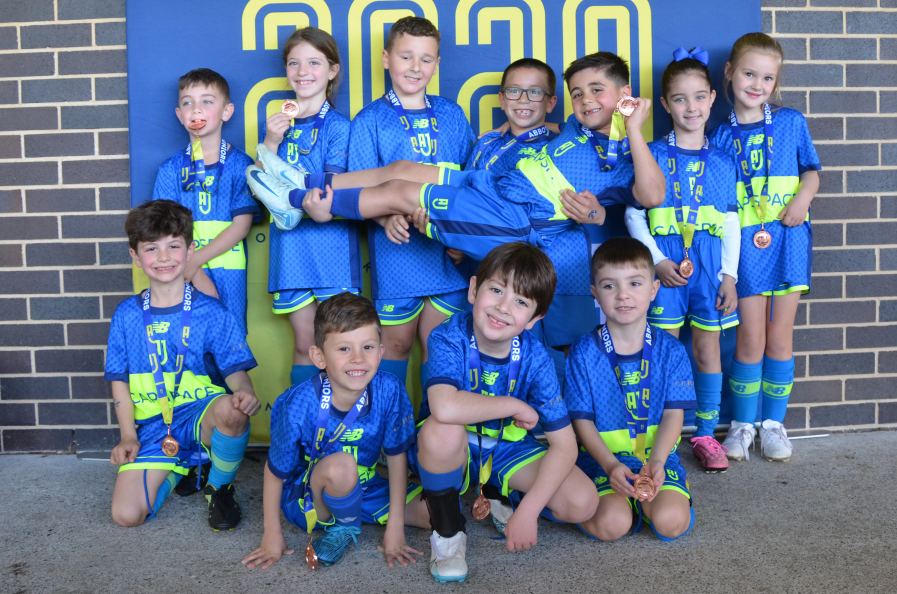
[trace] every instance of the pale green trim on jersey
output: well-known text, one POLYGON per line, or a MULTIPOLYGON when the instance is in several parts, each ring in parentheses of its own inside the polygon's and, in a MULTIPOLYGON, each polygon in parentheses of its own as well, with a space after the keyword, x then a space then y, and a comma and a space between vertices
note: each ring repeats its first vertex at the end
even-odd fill
MULTIPOLYGON (((135 407, 135 420, 145 420, 161 415, 161 408, 158 402, 154 377, 152 373, 131 373, 128 380, 131 399, 135 407)), ((225 393, 224 389, 214 384, 207 375, 195 375, 189 370, 184 370, 178 392, 174 397, 172 407, 176 410, 179 406, 210 398, 215 398, 225 393), (192 398, 186 398, 183 394, 190 394, 192 398)), ((163 374, 165 381, 166 390, 169 395, 173 393, 175 373, 171 371, 163 374)), ((157 339, 154 343, 164 343, 156 346, 161 356, 167 357, 168 351, 164 344, 165 339, 157 339)), ((164 358, 160 365, 166 364, 164 358)))
MULTIPOLYGON (((546 145, 536 155, 522 159, 517 162, 516 168, 523 173, 539 194, 541 196, 552 204, 555 212, 548 220, 567 220, 568 218, 562 211, 563 206, 560 200, 561 191, 568 189, 575 192, 575 188, 564 176, 548 155, 546 145)), ((562 145, 555 153, 557 155, 563 148, 565 153, 569 148, 565 149, 566 145, 562 145)))
MULTIPOLYGON (((681 236, 676 218, 675 209, 671 207, 658 207, 647 210, 651 234, 657 236, 681 236)), ((699 207, 695 231, 704 231, 715 237, 721 237, 727 213, 718 211, 714 206, 704 205, 699 207)), ((689 211, 688 206, 683 206, 683 220, 687 220, 689 211)))
MULTIPOLYGON (((204 267, 214 269, 219 268, 235 270, 246 270, 247 257, 242 239, 228 251, 210 260, 204 267)), ((193 230, 193 236, 197 251, 201 250, 225 230, 233 224, 229 221, 194 221, 193 230)))
MULTIPOLYGON (((800 188, 800 176, 774 176, 769 178, 767 212, 765 222, 770 222, 778 218, 781 213, 800 188)), ((737 184, 738 213, 742 229, 762 223, 757 208, 749 204, 743 182, 739 180, 737 184)), ((753 177, 751 182, 755 197, 759 199, 766 177, 753 177)), ((809 222, 809 211, 805 220, 809 222)))
MULTIPOLYGON (((502 441, 515 442, 522 440, 527 434, 527 430, 518 427, 515 425, 511 424, 505 427, 502 436, 502 441)), ((491 429, 484 427, 482 429, 482 435, 492 437, 497 439, 500 431, 499 429, 491 429)), ((477 431, 475 425, 464 425, 467 431, 476 435, 477 431)), ((476 394, 478 392, 472 392, 476 394)))

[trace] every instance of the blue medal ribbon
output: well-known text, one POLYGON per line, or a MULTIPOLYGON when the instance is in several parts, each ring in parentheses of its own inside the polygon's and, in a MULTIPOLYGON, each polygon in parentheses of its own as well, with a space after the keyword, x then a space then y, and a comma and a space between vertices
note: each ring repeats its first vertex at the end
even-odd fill
POLYGON ((338 425, 329 439, 325 440, 326 431, 329 419, 332 396, 332 389, 328 377, 324 375, 319 388, 319 411, 316 422, 314 448, 302 482, 302 493, 299 498, 299 502, 307 521, 307 529, 310 535, 317 523, 317 515, 312 501, 306 501, 306 496, 311 473, 316 464, 339 444, 338 440, 349 430, 367 403, 368 393, 366 389, 338 425))
POLYGON ((227 153, 227 142, 223 138, 221 141, 217 174, 211 176, 207 179, 205 166, 200 142, 199 138, 185 149, 182 157, 181 180, 182 191, 189 192, 194 190, 211 194, 217 181, 222 175, 227 153))
MULTIPOLYGON (((624 138, 620 141, 616 140, 614 132, 617 126, 612 125, 611 134, 608 139, 608 146, 606 155, 600 144, 599 140, 595 132, 583 125, 580 125, 581 132, 585 135, 593 149, 597 152, 601 171, 610 171, 614 169, 621 155, 625 158, 631 151, 628 137, 624 138)), ((613 117, 615 118, 619 115, 616 111, 613 117)))
MULTIPOLYGON (((479 484, 484 485, 491 475, 492 460, 501 443, 506 418, 500 420, 501 425, 496 444, 490 451, 485 467, 482 460, 483 456, 482 447, 483 423, 477 424, 477 434, 479 454, 479 465, 480 469, 479 484)), ((478 347, 474 331, 471 327, 469 331, 469 374, 470 392, 479 393, 479 381, 482 374, 478 347)), ((521 338, 519 335, 512 339, 510 357, 508 395, 512 396, 515 390, 520 371, 522 355, 521 338)))
POLYGON ((771 158, 773 151, 773 135, 774 129, 771 109, 769 103, 764 103, 764 131, 765 135, 764 150, 764 160, 767 174, 761 187, 759 200, 755 196, 752 184, 752 169, 747 161, 748 151, 743 142, 735 111, 731 112, 729 119, 731 132, 736 150, 736 157, 740 165, 739 171, 749 202, 758 212, 761 224, 765 223, 768 197, 767 193, 769 180, 771 173, 771 158))
POLYGON ((298 140, 301 135, 301 131, 297 132, 293 124, 287 132, 288 142, 298 154, 307 155, 311 153, 318 139, 326 117, 331 108, 329 101, 325 100, 316 117, 311 134, 311 144, 307 150, 299 147, 298 140))
POLYGON ((181 317, 182 327, 182 334, 181 341, 178 345, 176 363, 177 367, 171 399, 166 388, 164 374, 158 360, 157 343, 153 339, 153 324, 150 309, 150 292, 148 288, 144 296, 142 308, 143 320, 146 331, 145 335, 150 364, 156 389, 156 396, 161 408, 164 423, 170 427, 173 419, 173 402, 177 396, 185 365, 185 359, 188 349, 188 343, 192 310, 192 285, 185 283, 181 317))
POLYGON ((627 391, 623 383, 623 376, 614 347, 612 339, 606 325, 601 328, 600 336, 597 328, 591 332, 594 341, 603 349, 611 366, 615 373, 618 384, 623 392, 630 417, 627 423, 634 456, 645 465, 648 457, 646 444, 649 418, 651 380, 650 374, 653 350, 653 336, 651 324, 646 324, 645 336, 639 373, 638 391, 634 393, 627 391))
MULTIPOLYGON (((519 142, 528 142, 532 140, 548 134, 549 132, 546 126, 541 126, 518 136, 511 138, 504 144, 498 150, 489 160, 485 166, 486 171, 515 144, 519 142)), ((502 136, 491 140, 484 144, 484 148, 494 142, 503 140, 506 136, 502 136)), ((473 163, 473 168, 476 168, 477 163, 482 154, 482 149, 477 155, 473 163)))
POLYGON ((706 165, 709 155, 709 142, 706 137, 699 156, 699 168, 696 176, 695 187, 689 203, 689 211, 686 223, 683 213, 683 200, 677 159, 678 155, 676 143, 675 131, 671 131, 668 137, 667 149, 668 155, 668 165, 674 193, 674 209, 679 230, 683 238, 687 258, 687 251, 691 247, 695 230, 698 214, 702 199, 706 165))
POLYGON ((430 123, 429 130, 429 143, 428 152, 425 153, 419 142, 419 136, 413 131, 411 122, 408 117, 399 99, 392 88, 386 96, 392 106, 404 128, 412 149, 412 154, 416 162, 423 163, 424 156, 428 158, 430 164, 437 164, 436 156, 438 147, 438 126, 435 112, 433 109, 429 96, 424 96, 427 114, 430 123))

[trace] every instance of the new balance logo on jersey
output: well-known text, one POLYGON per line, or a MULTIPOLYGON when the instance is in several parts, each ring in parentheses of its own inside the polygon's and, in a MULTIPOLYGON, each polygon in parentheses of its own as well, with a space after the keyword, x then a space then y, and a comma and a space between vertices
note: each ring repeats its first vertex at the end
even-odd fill
POLYGON ((491 386, 495 384, 496 380, 500 377, 500 372, 489 372, 483 371, 482 376, 483 382, 487 385, 491 386))
POLYGON ((429 119, 418 119, 413 122, 412 128, 417 129, 425 129, 429 128, 429 119))
POLYGON ((700 164, 699 162, 690 162, 686 167, 686 172, 696 172, 699 170, 700 164))
POLYGON ((344 442, 352 442, 360 440, 362 437, 365 429, 358 428, 350 431, 346 432, 340 437, 339 441, 344 442))
POLYGON ((627 372, 623 373, 623 385, 638 385, 641 375, 639 371, 635 371, 633 372, 627 372))
POLYGON ((748 146, 755 145, 762 145, 765 139, 765 134, 761 134, 755 135, 748 138, 747 143, 748 146))
POLYGON ((170 323, 166 322, 153 322, 152 326, 154 334, 158 334, 167 333, 168 329, 169 329, 170 323))

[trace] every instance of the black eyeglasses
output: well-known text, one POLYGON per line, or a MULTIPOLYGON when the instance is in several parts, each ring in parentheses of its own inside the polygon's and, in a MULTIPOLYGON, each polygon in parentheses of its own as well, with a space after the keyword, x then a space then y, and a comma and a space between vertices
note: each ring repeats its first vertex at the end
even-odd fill
POLYGON ((539 88, 523 89, 516 87, 507 87, 502 89, 502 94, 509 100, 518 100, 522 95, 525 92, 528 98, 532 102, 542 102, 548 94, 545 90, 539 88))

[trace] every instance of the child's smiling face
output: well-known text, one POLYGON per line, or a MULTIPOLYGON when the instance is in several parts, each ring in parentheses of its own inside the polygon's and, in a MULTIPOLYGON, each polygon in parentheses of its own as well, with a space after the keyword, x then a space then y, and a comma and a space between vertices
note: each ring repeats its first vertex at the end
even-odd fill
POLYGON ((568 86, 574 113, 579 123, 593 130, 601 130, 610 126, 612 117, 618 103, 623 96, 631 94, 631 87, 627 85, 620 87, 612 80, 607 77, 604 70, 593 68, 586 68, 574 74, 568 81, 568 86))

